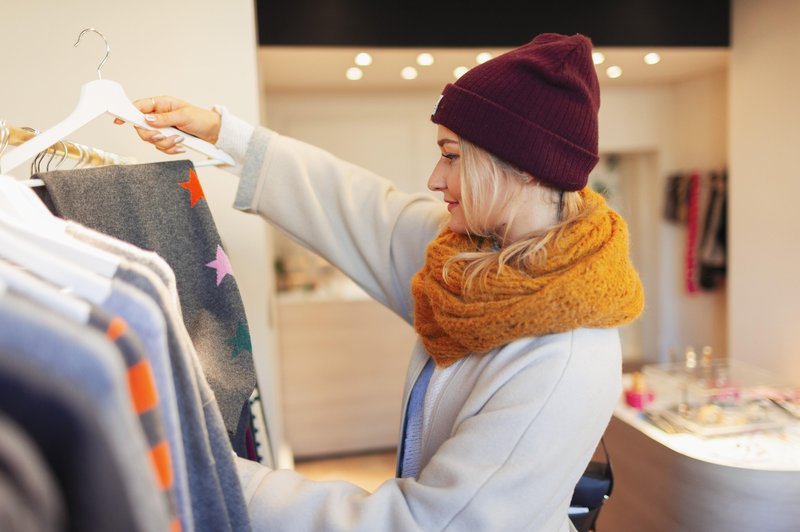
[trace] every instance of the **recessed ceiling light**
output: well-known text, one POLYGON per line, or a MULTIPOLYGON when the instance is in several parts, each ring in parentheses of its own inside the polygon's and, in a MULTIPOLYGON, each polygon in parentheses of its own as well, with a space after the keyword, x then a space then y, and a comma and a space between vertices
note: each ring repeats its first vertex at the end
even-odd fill
POLYGON ((660 62, 661 58, 661 57, 658 53, 654 52, 650 52, 645 55, 643 59, 646 64, 650 65, 654 65, 660 62))
POLYGON ((416 59, 417 64, 421 66, 428 66, 433 65, 434 61, 433 55, 429 53, 420 53, 416 59))
POLYGON ((593 52, 592 55, 593 63, 596 65, 602 64, 605 61, 605 57, 603 53, 599 52, 593 52))
POLYGON ((467 67, 463 66, 457 66, 453 71, 453 75, 455 79, 457 79, 464 75, 469 69, 467 67))
POLYGON ((493 57, 491 53, 487 52, 482 52, 476 55, 476 61, 479 65, 480 64, 484 63, 489 60, 493 57))
POLYGON ((355 64, 361 66, 367 66, 371 64, 373 60, 371 54, 364 52, 360 52, 355 57, 355 64))
POLYGON ((622 75, 622 71, 621 67, 615 65, 611 65, 613 66, 609 66, 606 70, 606 73, 608 77, 613 79, 618 78, 622 75))
POLYGON ((349 67, 346 72, 346 78, 349 80, 356 81, 362 79, 363 75, 363 71, 357 67, 349 67))
POLYGON ((418 74, 417 70, 411 66, 406 66, 401 71, 401 77, 406 80, 412 80, 417 78, 418 74))

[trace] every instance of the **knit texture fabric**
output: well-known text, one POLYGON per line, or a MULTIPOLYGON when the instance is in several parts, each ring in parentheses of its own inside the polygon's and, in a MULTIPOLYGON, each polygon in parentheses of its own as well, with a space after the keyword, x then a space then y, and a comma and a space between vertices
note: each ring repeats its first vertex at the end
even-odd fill
POLYGON ((529 43, 473 68, 453 83, 446 86, 431 117, 433 122, 444 126, 473 143, 559 189, 576 191, 586 186, 589 173, 598 161, 598 113, 600 102, 599 86, 593 62, 591 40, 581 35, 565 36, 551 33, 539 35, 529 43))
POLYGON ((443 268, 448 259, 461 252, 490 248, 489 243, 479 245, 467 236, 446 229, 428 245, 425 264, 412 280, 412 291, 415 301, 414 325, 428 352, 439 366, 445 367, 469 353, 482 354, 520 338, 558 333, 580 328, 614 327, 633 321, 643 311, 644 295, 640 279, 629 259, 627 226, 622 218, 608 207, 602 196, 586 188, 581 193, 589 216, 574 223, 557 241, 552 241, 546 246, 547 258, 543 264, 524 272, 507 265, 498 276, 496 268, 487 277, 486 290, 463 291, 464 262, 451 263, 447 283, 443 277, 443 268))
POLYGON ((245 451, 245 431, 249 418, 248 400, 255 387, 256 381, 249 330, 244 308, 235 277, 196 173, 190 160, 179 160, 160 163, 102 167, 43 173, 39 176, 46 184, 47 203, 55 214, 161 255, 175 272, 183 319, 198 355, 204 372, 215 395, 234 449, 243 455, 245 451))
POLYGON ((429 359, 414 385, 409 397, 401 444, 398 477, 412 477, 416 478, 420 470, 421 460, 421 450, 423 435, 424 409, 427 390, 434 368, 433 359, 429 359))

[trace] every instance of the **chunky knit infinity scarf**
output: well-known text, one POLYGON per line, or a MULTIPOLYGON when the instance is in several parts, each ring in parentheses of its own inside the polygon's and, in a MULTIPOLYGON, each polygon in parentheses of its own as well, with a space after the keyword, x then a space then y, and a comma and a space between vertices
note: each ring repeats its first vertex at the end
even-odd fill
POLYGON ((445 229, 428 245, 425 265, 412 280, 412 292, 415 299, 414 325, 428 352, 440 367, 448 366, 469 353, 483 354, 519 338, 557 333, 583 327, 595 328, 620 326, 633 320, 641 313, 644 303, 643 289, 638 274, 629 260, 627 227, 623 219, 608 207, 603 197, 587 188, 581 191, 589 215, 566 230, 558 241, 548 243, 546 262, 525 272, 507 265, 498 276, 496 269, 489 274, 485 290, 463 291, 464 262, 455 262, 449 266, 447 283, 443 277, 443 267, 448 259, 461 252, 479 249, 474 238, 445 229))

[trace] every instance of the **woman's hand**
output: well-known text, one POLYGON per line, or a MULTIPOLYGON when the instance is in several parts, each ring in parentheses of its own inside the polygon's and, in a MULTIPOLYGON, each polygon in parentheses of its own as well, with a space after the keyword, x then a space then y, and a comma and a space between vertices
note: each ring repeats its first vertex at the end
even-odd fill
MULTIPOLYGON (((217 142, 221 124, 221 115, 215 111, 199 108, 181 100, 168 96, 160 96, 136 100, 132 103, 145 115, 145 120, 155 128, 172 127, 213 144, 217 142)), ((179 135, 174 135, 167 137, 157 131, 136 127, 138 135, 164 153, 173 154, 182 153, 186 151, 181 144, 185 138, 179 135)), ((115 119, 115 123, 124 124, 123 120, 115 119)))

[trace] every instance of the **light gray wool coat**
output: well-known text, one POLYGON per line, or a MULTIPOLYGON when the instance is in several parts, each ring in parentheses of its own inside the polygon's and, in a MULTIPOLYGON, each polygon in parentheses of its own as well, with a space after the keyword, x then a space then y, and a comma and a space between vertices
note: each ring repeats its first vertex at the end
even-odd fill
MULTIPOLYGON (((426 396, 420 470, 417 478, 389 479, 371 493, 346 482, 313 482, 289 470, 271 470, 255 464, 238 462, 253 529, 282 531, 519 531, 561 532, 572 529, 566 513, 574 487, 583 472, 607 424, 621 392, 621 347, 616 329, 578 329, 566 333, 523 338, 481 356, 469 355, 445 370, 436 370, 426 396)), ((311 146, 260 127, 254 130, 225 111, 219 146, 238 158, 241 181, 235 207, 260 215, 341 269, 376 299, 411 324, 413 305, 409 283, 424 262, 426 246, 437 234, 447 214, 443 203, 427 195, 401 193, 388 181, 311 146)), ((402 405, 429 356, 419 340, 411 355, 402 405)))

